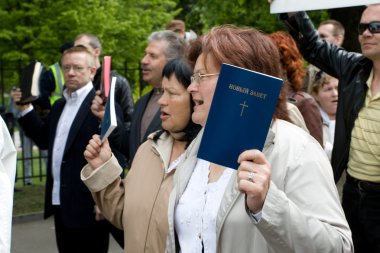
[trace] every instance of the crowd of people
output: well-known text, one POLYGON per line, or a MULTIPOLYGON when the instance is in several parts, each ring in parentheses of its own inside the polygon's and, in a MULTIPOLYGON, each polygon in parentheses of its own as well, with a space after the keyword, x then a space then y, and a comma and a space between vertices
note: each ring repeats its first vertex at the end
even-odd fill
MULTIPOLYGON (((323 21, 316 30, 306 12, 281 13, 279 19, 287 30, 266 34, 254 28, 225 25, 217 26, 201 36, 188 35, 183 21, 175 20, 167 24, 166 30, 151 32, 141 62, 142 77, 153 89, 134 103, 130 84, 126 78, 113 71, 111 75, 117 77, 115 96, 115 108, 118 124, 108 139, 102 141, 99 135, 99 123, 104 119, 105 99, 99 90, 101 85, 101 42, 95 34, 78 34, 70 47, 64 50, 58 65, 64 81, 61 97, 50 104, 49 112, 41 118, 33 104, 19 104, 22 94, 20 88, 12 91, 12 99, 19 112, 18 121, 26 135, 39 147, 47 150, 47 175, 45 197, 45 218, 53 215, 58 252, 107 252, 110 233, 126 252, 279 252, 299 253, 328 252, 380 252, 380 201, 379 126, 380 53, 380 4, 368 5, 362 14, 359 25, 359 41, 362 53, 348 52, 342 46, 345 28, 335 20, 323 21), (283 79, 283 84, 262 150, 252 149, 243 151, 236 159, 238 168, 228 168, 197 157, 221 68, 223 62, 283 79), (343 191, 338 190, 336 183, 344 181, 343 191)), ((6 245, 7 237, 0 234, 0 245, 6 245)), ((50 85, 50 95, 56 91, 56 86, 50 85)), ((224 142, 220 135, 220 145, 231 145, 224 142)))

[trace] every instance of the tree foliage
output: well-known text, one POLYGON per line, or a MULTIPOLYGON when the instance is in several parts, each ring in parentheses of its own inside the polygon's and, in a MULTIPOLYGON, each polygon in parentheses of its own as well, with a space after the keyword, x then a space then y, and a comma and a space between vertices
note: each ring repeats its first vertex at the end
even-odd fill
MULTIPOLYGON (((37 59, 43 62, 47 66, 57 61, 60 56, 59 47, 63 42, 74 39, 78 33, 93 33, 99 36, 103 45, 103 55, 112 55, 112 65, 114 69, 125 69, 125 65, 128 64, 128 69, 137 69, 145 47, 147 36, 154 31, 164 29, 166 23, 175 17, 185 20, 188 30, 191 29, 200 35, 214 26, 225 24, 233 24, 239 26, 250 26, 266 32, 271 32, 284 29, 275 15, 269 14, 269 4, 264 0, 236 0, 228 1, 206 0, 53 0, 0 0, 0 60, 11 61, 21 61, 25 65, 32 60, 37 59)), ((0 73, 0 82, 9 85, 2 90, 9 90, 9 86, 17 82, 18 74, 14 71, 9 73, 0 73)), ((332 11, 314 11, 308 13, 315 24, 334 15, 332 11)), ((138 73, 132 72, 127 75, 135 83, 139 82, 138 73)), ((135 99, 140 95, 139 86, 135 86, 135 99)), ((344 12, 340 17, 341 21, 345 21, 344 12)), ((346 38, 346 44, 350 40, 357 39, 356 38, 346 38)))
MULTIPOLYGON (((270 5, 264 0, 242 0, 228 1, 206 0, 200 0, 196 1, 192 0, 180 0, 179 5, 184 8, 184 10, 179 17, 184 19, 187 23, 187 27, 197 31, 198 35, 207 31, 214 26, 226 24, 231 24, 239 26, 247 26, 254 27, 265 32, 271 32, 284 29, 278 20, 277 15, 270 14, 269 11, 270 5)), ((311 18, 317 23, 328 17, 328 13, 326 11, 310 12, 311 18)))
POLYGON ((177 1, 173 0, 59 0, 0 0, 0 58, 6 61, 22 60, 25 66, 29 61, 36 59, 43 62, 47 67, 57 61, 60 56, 59 48, 63 42, 74 39, 78 33, 92 33, 99 36, 103 45, 102 55, 112 55, 112 66, 116 69, 123 69, 126 62, 130 68, 137 67, 147 41, 147 36, 153 31, 164 29, 166 23, 179 13, 176 9, 177 1))
POLYGON ((24 59, 29 60, 36 58, 48 63, 54 63, 59 55, 58 48, 65 41, 74 39, 78 33, 93 33, 99 36, 103 43, 104 54, 117 54, 116 64, 120 64, 119 59, 123 58, 129 61, 138 61, 147 37, 152 31, 164 28, 165 23, 171 19, 176 13, 175 9, 176 1, 170 0, 159 1, 127 0, 38 0, 26 1, 22 0, 0 1, 0 49, 6 49, 3 58, 8 59, 24 59))

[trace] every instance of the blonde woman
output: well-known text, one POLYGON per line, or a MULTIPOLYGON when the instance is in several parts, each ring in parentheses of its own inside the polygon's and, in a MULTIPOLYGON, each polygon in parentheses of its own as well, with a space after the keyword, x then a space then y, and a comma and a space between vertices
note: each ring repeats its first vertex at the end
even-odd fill
POLYGON ((323 121, 323 146, 327 155, 331 160, 331 155, 334 142, 335 126, 336 114, 338 102, 338 79, 335 78, 327 74, 322 71, 316 73, 308 92, 313 96, 319 105, 321 114, 323 121))

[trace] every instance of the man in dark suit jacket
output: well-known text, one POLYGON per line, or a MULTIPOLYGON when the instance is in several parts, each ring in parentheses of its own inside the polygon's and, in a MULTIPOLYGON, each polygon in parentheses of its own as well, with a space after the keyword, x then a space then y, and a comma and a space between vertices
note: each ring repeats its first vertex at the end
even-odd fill
MULTIPOLYGON (((111 77, 117 77, 116 81, 115 90, 115 100, 120 106, 123 112, 124 121, 125 127, 129 130, 131 122, 131 117, 133 112, 134 104, 131 87, 127 78, 112 70, 111 73, 111 77)), ((95 57, 95 62, 96 72, 92 81, 96 91, 101 89, 101 78, 102 66, 100 57, 102 52, 102 45, 99 37, 94 34, 83 33, 78 35, 77 35, 74 41, 74 46, 83 46, 87 48, 95 57)))
MULTIPOLYGON (((96 218, 95 205, 90 192, 80 179, 80 171, 86 163, 83 153, 92 135, 99 133, 99 120, 91 111, 91 104, 96 92, 91 81, 96 71, 93 54, 83 47, 73 47, 64 52, 62 59, 62 68, 65 79, 65 88, 62 98, 56 101, 47 117, 43 122, 30 104, 19 106, 21 113, 19 121, 28 136, 42 149, 48 149, 48 164, 45 197, 45 218, 54 215, 56 238, 59 252, 107 252, 109 240, 109 224, 106 220, 98 221, 96 218)), ((118 119, 118 129, 113 133, 116 141, 112 141, 114 147, 120 148, 126 132, 122 119, 118 119)), ((13 96, 14 101, 19 101, 19 94, 13 96)))
POLYGON ((140 98, 135 105, 132 117, 129 142, 129 162, 131 165, 135 154, 140 144, 144 142, 149 134, 161 128, 160 112, 158 103, 157 102, 161 95, 162 70, 168 61, 175 58, 181 57, 184 53, 185 41, 172 31, 164 30, 166 31, 161 31, 153 32, 148 38, 149 43, 145 50, 145 54, 141 61, 142 68, 143 80, 153 87, 151 91, 140 98))

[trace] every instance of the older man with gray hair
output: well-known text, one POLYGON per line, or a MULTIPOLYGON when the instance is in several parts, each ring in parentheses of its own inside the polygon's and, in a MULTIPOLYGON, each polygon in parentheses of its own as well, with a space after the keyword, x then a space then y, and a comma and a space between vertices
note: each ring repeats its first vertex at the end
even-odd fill
POLYGON ((170 60, 183 56, 185 45, 185 41, 172 31, 166 30, 153 32, 148 38, 148 44, 141 62, 142 70, 142 79, 154 88, 151 91, 143 96, 136 102, 132 117, 129 144, 129 164, 131 164, 135 154, 140 144, 144 142, 149 134, 161 128, 161 124, 159 106, 157 102, 161 95, 162 71, 166 63, 170 60))

